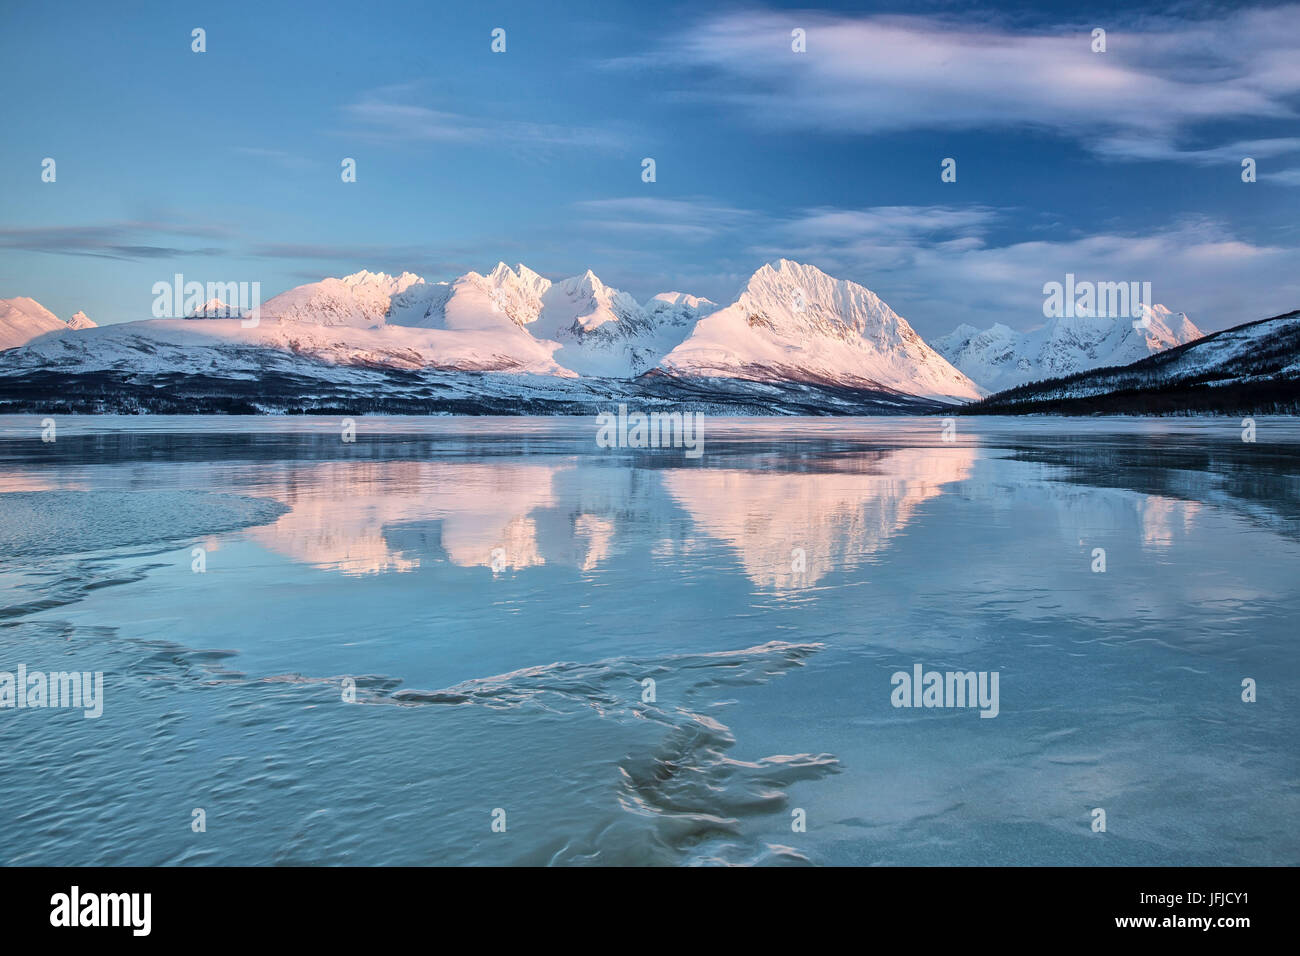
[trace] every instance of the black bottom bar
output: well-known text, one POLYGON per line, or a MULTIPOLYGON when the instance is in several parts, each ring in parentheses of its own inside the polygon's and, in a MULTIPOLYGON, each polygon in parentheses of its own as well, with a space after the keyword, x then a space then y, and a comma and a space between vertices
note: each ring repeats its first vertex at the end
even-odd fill
POLYGON ((347 943, 431 933, 441 940, 531 926, 550 937, 564 927, 578 940, 590 928, 623 922, 633 936, 671 927, 676 934, 692 923, 721 932, 780 929, 809 935, 809 945, 827 944, 826 930, 849 931, 865 940, 900 932, 919 941, 1004 941, 1106 937, 1186 941, 1196 938, 1229 945, 1261 930, 1279 933, 1288 921, 1281 913, 1295 872, 1279 868, 830 869, 766 875, 699 871, 671 874, 628 869, 613 873, 464 869, 452 873, 415 869, 139 869, 33 869, 0 870, 0 914, 8 943, 31 935, 129 941, 225 940, 347 943))

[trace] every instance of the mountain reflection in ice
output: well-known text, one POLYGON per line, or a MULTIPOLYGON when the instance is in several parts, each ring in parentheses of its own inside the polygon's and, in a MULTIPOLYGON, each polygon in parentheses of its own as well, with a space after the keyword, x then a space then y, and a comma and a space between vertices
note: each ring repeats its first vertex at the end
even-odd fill
POLYGON ((313 566, 353 574, 409 571, 441 559, 459 566, 519 570, 552 562, 594 571, 608 555, 622 528, 639 534, 670 503, 684 510, 701 533, 733 547, 753 583, 763 587, 786 588, 814 583, 830 570, 877 551, 906 526, 917 504, 940 493, 941 485, 966 477, 976 454, 969 448, 942 447, 935 449, 897 449, 836 463, 828 470, 782 474, 754 470, 670 467, 646 471, 643 482, 629 482, 621 470, 570 460, 555 464, 492 463, 332 462, 295 466, 289 474, 262 481, 257 491, 292 508, 276 523, 251 530, 251 536, 268 547, 313 566), (803 550, 807 571, 793 572, 792 552, 803 550))
POLYGON ((1264 420, 1256 446, 1241 443, 1236 423, 962 419, 951 443, 934 420, 708 420, 704 457, 688 461, 680 452, 596 448, 590 420, 361 420, 353 445, 326 419, 162 419, 61 421, 58 444, 43 446, 30 418, 0 419, 0 666, 104 671, 104 717, 49 711, 0 712, 0 832, 23 834, 0 853, 0 863, 1032 864, 1300 863, 1294 699, 1300 692, 1294 623, 1300 611, 1300 425, 1264 420), (893 709, 890 674, 914 665, 1001 673, 1001 714, 893 709), (1107 808, 1109 832, 1091 832, 1091 808, 1107 808), (192 808, 208 809, 208 832, 189 831, 192 808), (1259 681, 1258 703, 1241 701, 1242 679, 1259 681), (494 808, 509 812, 507 833, 489 830, 494 808))
POLYGON ((831 470, 807 470, 789 473, 734 469, 675 469, 661 472, 668 491, 704 533, 728 543, 735 551, 748 576, 756 585, 780 589, 813 584, 832 570, 844 568, 883 549, 892 537, 904 530, 919 504, 941 493, 943 485, 966 478, 976 457, 973 448, 941 446, 929 448, 901 448, 833 462, 831 470), (796 552, 802 552, 803 560, 796 571, 796 552))
POLYGON ((468 464, 419 462, 334 461, 293 466, 288 474, 274 476, 259 485, 259 492, 284 502, 293 509, 275 524, 252 530, 254 539, 299 561, 349 574, 411 571, 435 555, 463 567, 491 566, 495 549, 504 549, 497 566, 519 569, 544 563, 533 513, 556 506, 552 485, 562 466, 515 463, 468 464), (411 530, 417 523, 436 532, 430 541, 411 530))

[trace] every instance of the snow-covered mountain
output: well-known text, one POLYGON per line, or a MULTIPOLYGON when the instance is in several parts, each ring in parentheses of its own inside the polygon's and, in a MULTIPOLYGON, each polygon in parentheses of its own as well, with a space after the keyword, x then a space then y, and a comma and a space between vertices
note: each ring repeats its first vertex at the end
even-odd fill
POLYGON ((18 297, 9 299, 0 299, 0 351, 21 346, 46 333, 94 328, 95 324, 82 312, 78 312, 65 322, 31 298, 18 297))
POLYGON ((584 275, 553 284, 544 297, 542 311, 533 334, 559 342, 562 346, 556 354, 557 361, 583 375, 633 377, 653 367, 688 335, 702 312, 717 307, 705 300, 684 296, 652 299, 647 307, 642 307, 628 294, 605 286, 589 269, 584 275))
POLYGON ((1118 368, 1102 368, 1026 385, 992 396, 973 410, 993 414, 1055 412, 1070 414, 1186 414, 1190 413, 1295 414, 1300 412, 1300 312, 1293 312, 1206 335, 1118 368))
POLYGON ((1151 306, 1145 328, 1135 328, 1130 318, 1076 317, 1051 318, 1039 329, 1021 333, 999 323, 984 331, 964 324, 934 341, 934 348, 986 392, 996 392, 1033 381, 1043 380, 1108 366, 1121 366, 1202 337, 1202 333, 1184 313, 1172 313, 1162 305, 1151 306))
MULTIPOLYGON (((153 319, 85 329, 74 335, 33 342, 0 360, 0 376, 38 369, 74 374, 100 372, 251 378, 263 369, 308 378, 331 378, 324 367, 423 371, 527 374, 565 378, 633 379, 651 371, 662 379, 801 384, 824 388, 879 392, 882 400, 919 398, 949 401, 977 398, 976 386, 921 340, 908 324, 866 287, 832 277, 811 266, 780 260, 755 272, 735 302, 724 308, 706 299, 679 292, 660 293, 643 305, 590 272, 554 282, 522 265, 499 264, 485 275, 473 271, 450 282, 428 282, 413 274, 358 273, 295 287, 239 315, 223 301, 211 300, 184 319, 153 319)), ((47 313, 38 331, 69 328, 47 313)))
POLYGON ((425 283, 423 279, 409 272, 397 277, 363 271, 339 279, 330 278, 296 287, 274 297, 249 313, 258 315, 260 323, 317 325, 330 327, 371 328, 384 324, 393 298, 412 286, 425 283))
POLYGON ((210 301, 183 319, 151 319, 97 327, 80 311, 65 322, 29 298, 0 299, 0 411, 240 412, 277 411, 510 414, 589 414, 619 404, 723 414, 937 414, 950 404, 1011 383, 1019 386, 969 411, 1129 411, 1300 410, 1300 321, 1295 313, 1203 337, 1188 317, 1154 306, 1144 329, 1123 321, 1086 318, 1057 319, 1030 333, 962 326, 930 347, 870 289, 784 259, 757 270, 733 303, 724 306, 680 292, 661 293, 643 304, 589 272, 554 282, 522 265, 469 273, 449 282, 365 272, 296 287, 237 317, 223 301, 210 301))
POLYGON ((191 319, 237 318, 241 316, 241 311, 238 307, 230 305, 218 298, 212 298, 192 310, 185 317, 191 319))
POLYGON ((980 394, 972 381, 922 340, 909 324, 870 290, 856 283, 831 277, 815 267, 782 259, 756 271, 735 303, 699 319, 689 337, 658 364, 663 371, 680 376, 784 380, 885 389, 945 400, 976 399, 980 394))
POLYGON ((652 367, 690 332, 696 319, 716 306, 704 299, 673 293, 660 294, 643 307, 630 295, 606 285, 589 270, 578 276, 553 282, 520 264, 513 269, 502 263, 485 276, 472 272, 451 283, 413 284, 392 299, 388 324, 489 334, 533 371, 607 377, 632 377, 652 367))

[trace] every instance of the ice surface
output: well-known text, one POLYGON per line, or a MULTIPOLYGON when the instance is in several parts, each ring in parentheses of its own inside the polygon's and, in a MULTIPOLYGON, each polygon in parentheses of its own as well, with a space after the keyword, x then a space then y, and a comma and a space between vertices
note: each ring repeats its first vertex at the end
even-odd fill
POLYGON ((247 526, 271 521, 289 509, 273 500, 191 491, 147 491, 117 492, 56 490, 0 491, 0 564, 10 564, 16 559, 69 554, 175 540, 230 531, 247 526))
POLYGON ((80 536, 53 535, 42 555, 8 555, 0 574, 0 668, 103 670, 106 706, 99 721, 68 711, 1 711, 0 822, 4 863, 550 863, 1297 864, 1295 698, 1300 689, 1294 623, 1300 613, 1300 425, 1261 417, 1257 444, 1242 443, 1238 421, 962 419, 950 444, 939 420, 706 420, 704 457, 597 447, 592 419, 359 419, 356 443, 342 443, 337 419, 62 419, 56 445, 42 445, 32 418, 0 418, 0 502, 17 493, 58 513, 88 505, 80 536), (941 670, 1000 671, 1001 714, 892 708, 890 675, 917 662, 941 670), (108 530, 148 522, 145 546, 108 530), (1108 833, 1091 833, 1091 808, 1107 808, 1108 833), (1259 680, 1258 703, 1241 702, 1242 678, 1259 680), (192 546, 206 547, 207 573, 192 572, 192 546), (207 833, 189 830, 194 807, 207 810, 207 833), (1107 572, 1090 571, 1095 547, 1107 549, 1107 572), (507 832, 490 831, 493 809, 507 810, 507 832), (793 810, 807 812, 807 833, 791 830, 793 810), (358 703, 341 698, 350 676, 358 703))

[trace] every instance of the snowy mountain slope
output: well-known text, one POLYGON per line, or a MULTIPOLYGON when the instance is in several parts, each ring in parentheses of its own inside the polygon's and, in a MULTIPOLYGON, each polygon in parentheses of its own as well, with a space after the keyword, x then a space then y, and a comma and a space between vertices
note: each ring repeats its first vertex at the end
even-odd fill
MULTIPOLYGON (((675 293, 644 310, 631 296, 603 284, 592 272, 554 283, 520 264, 513 269, 501 263, 487 275, 471 272, 451 282, 430 283, 408 272, 398 276, 366 272, 309 283, 273 297, 238 320, 239 310, 215 298, 193 310, 186 320, 155 319, 110 326, 90 338, 61 344, 34 340, 47 333, 69 328, 32 300, 15 300, 12 345, 32 344, 33 355, 19 361, 25 366, 55 363, 93 369, 134 367, 142 373, 219 367, 222 361, 203 352, 189 355, 187 350, 219 348, 229 353, 248 348, 275 349, 330 364, 479 371, 511 371, 572 377, 579 374, 627 378, 646 370, 689 333, 697 314, 713 305, 706 300, 675 293)), ((255 356, 232 357, 232 372, 262 364, 255 356)))
POLYGON ((0 354, 0 413, 142 414, 278 413, 347 414, 593 415, 616 410, 621 403, 640 411, 699 412, 712 415, 770 416, 887 415, 934 415, 946 406, 894 393, 796 383, 642 377, 634 379, 583 378, 513 372, 479 372, 328 365, 268 348, 203 349, 191 369, 141 373, 125 367, 70 371, 58 366, 11 368, 0 354))
MULTIPOLYGON (((463 296, 453 309, 448 303, 448 283, 429 284, 408 272, 400 276, 363 272, 339 279, 327 279, 289 290, 248 311, 244 319, 223 317, 224 303, 214 299, 185 319, 149 319, 83 330, 74 336, 50 336, 46 333, 70 328, 31 300, 13 300, 27 304, 20 344, 26 344, 0 368, 0 376, 11 370, 57 366, 71 371, 130 370, 140 374, 179 372, 242 375, 263 367, 283 367, 305 359, 312 363, 343 366, 521 372, 572 377, 572 372, 557 365, 550 356, 557 344, 538 341, 505 315, 484 306, 476 311, 489 319, 473 319, 472 296, 463 296), (410 324, 389 324, 389 315, 410 324)), ((479 278, 472 273, 457 282, 472 287, 479 278)))
POLYGON ((156 319, 98 327, 71 335, 43 336, 4 355, 0 375, 11 374, 14 369, 59 367, 71 371, 130 370, 143 375, 167 372, 199 372, 237 375, 263 367, 308 363, 301 371, 328 378, 326 366, 385 367, 399 369, 432 368, 465 371, 512 371, 573 377, 550 358, 550 348, 521 332, 512 341, 490 332, 385 326, 362 328, 305 323, 263 324, 246 329, 238 319, 156 319))
POLYGON ((934 348, 980 387, 991 392, 1090 369, 1128 364, 1169 348, 1195 340, 1202 334, 1184 313, 1172 313, 1160 304, 1151 307, 1146 328, 1135 328, 1130 318, 1066 317, 1049 319, 1041 328, 1024 334, 999 323, 983 331, 966 324, 933 341, 934 348))
MULTIPOLYGON (((694 315, 705 301, 686 296, 647 312, 630 295, 607 286, 591 272, 554 283, 521 264, 512 268, 501 262, 488 274, 471 272, 451 282, 429 283, 409 273, 397 277, 366 272, 300 287, 272 299, 258 311, 263 324, 294 327, 296 348, 332 360, 348 362, 341 348, 325 349, 316 344, 306 345, 298 329, 304 324, 385 331, 382 336, 421 351, 423 365, 441 368, 516 369, 548 374, 629 377, 649 368, 689 332, 694 315), (424 336, 391 330, 395 328, 428 330, 424 336)), ((262 333, 267 344, 285 343, 284 335, 262 333)), ((367 351, 374 355, 377 345, 367 342, 367 351)))
POLYGON ((96 325, 82 312, 78 312, 66 322, 60 319, 33 299, 24 296, 8 299, 0 299, 0 350, 15 348, 47 333, 92 328, 96 325))
POLYGON ((582 275, 552 282, 521 264, 511 268, 502 262, 486 276, 471 272, 449 284, 415 285, 393 298, 388 323, 433 328, 491 331, 515 342, 515 348, 528 348, 518 337, 521 332, 551 349, 556 364, 577 375, 630 377, 648 369, 688 334, 697 316, 712 304, 705 300, 673 293, 666 299, 655 298, 644 309, 632 296, 604 284, 590 269, 582 275))
POLYGON ((265 324, 304 324, 366 328, 384 324, 392 298, 414 285, 424 283, 423 279, 408 272, 397 277, 363 271, 340 279, 330 278, 294 288, 274 297, 249 313, 265 324))
POLYGON ((632 296, 606 285, 592 272, 553 282, 522 265, 499 264, 487 274, 471 272, 450 282, 431 283, 408 272, 397 276, 365 271, 295 287, 232 319, 224 302, 211 300, 186 319, 150 319, 52 336, 69 328, 48 314, 33 326, 38 334, 0 364, 0 376, 53 368, 72 375, 97 372, 144 376, 183 374, 240 378, 266 370, 329 381, 335 376, 329 367, 529 374, 571 378, 631 379, 646 374, 696 382, 695 394, 735 390, 734 381, 807 384, 875 394, 898 406, 913 398, 955 400, 977 398, 976 387, 921 340, 907 323, 865 287, 833 278, 812 267, 783 260, 756 272, 736 303, 726 307, 680 292, 662 293, 641 306, 632 296))
POLYGON ((675 298, 651 300, 652 307, 643 308, 632 296, 604 285, 589 269, 582 275, 554 283, 543 297, 543 308, 531 331, 540 337, 561 343, 555 359, 580 374, 613 377, 633 377, 651 368, 689 334, 706 300, 680 295, 675 298))
POLYGON ((1215 411, 1300 411, 1300 311, 1213 333, 1124 366, 1088 370, 1064 377, 1023 385, 992 396, 971 409, 979 414, 1030 411, 1063 411, 1069 413, 1145 413, 1215 411))
POLYGON ((905 320, 865 287, 829 276, 817 268, 782 259, 756 271, 735 303, 699 319, 691 335, 659 362, 659 368, 668 374, 691 377, 706 376, 817 382, 880 388, 950 400, 979 398, 977 386, 922 340, 905 320))
POLYGON ((535 320, 541 308, 541 296, 550 286, 550 281, 520 264, 513 270, 504 263, 500 263, 487 275, 470 272, 451 282, 414 284, 392 298, 387 318, 388 324, 460 331, 508 331, 512 328, 522 328, 535 320))

